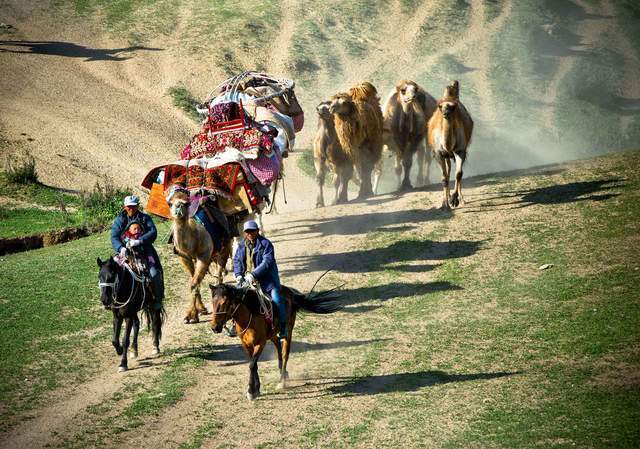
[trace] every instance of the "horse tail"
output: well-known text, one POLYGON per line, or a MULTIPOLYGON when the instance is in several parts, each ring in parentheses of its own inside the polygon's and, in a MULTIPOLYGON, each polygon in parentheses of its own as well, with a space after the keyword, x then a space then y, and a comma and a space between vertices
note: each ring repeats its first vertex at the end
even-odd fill
POLYGON ((147 326, 147 331, 149 331, 152 324, 157 324, 157 328, 158 338, 160 338, 162 333, 162 327, 166 320, 167 316, 166 311, 163 304, 158 311, 155 308, 155 304, 151 303, 148 307, 143 307, 144 315, 147 326), (158 323, 154 323, 154 319, 158 321, 158 323), (157 314, 153 312, 158 312, 157 314))
POLYGON ((335 312, 339 310, 343 307, 339 302, 340 296, 334 289, 310 294, 306 295, 294 289, 289 288, 293 294, 293 305, 296 310, 304 310, 312 313, 327 314, 335 312))

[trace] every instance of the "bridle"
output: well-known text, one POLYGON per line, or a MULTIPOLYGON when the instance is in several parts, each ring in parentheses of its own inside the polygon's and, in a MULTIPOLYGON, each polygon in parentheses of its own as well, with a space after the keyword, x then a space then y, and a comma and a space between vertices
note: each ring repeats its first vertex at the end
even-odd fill
POLYGON ((146 288, 143 287, 147 277, 143 275, 138 275, 133 271, 129 265, 125 263, 124 266, 132 278, 131 287, 127 300, 123 302, 118 301, 121 280, 116 272, 116 277, 114 282, 99 282, 97 286, 101 289, 110 287, 112 289, 111 298, 111 304, 108 306, 112 309, 119 309, 123 308, 130 303, 130 302, 136 295, 138 291, 138 284, 141 285, 143 296, 142 303, 140 308, 143 308, 146 300, 146 288))
MULTIPOLYGON (((238 310, 241 305, 242 305, 248 289, 244 289, 242 297, 236 306, 234 310, 230 313, 228 311, 218 312, 212 312, 212 315, 228 315, 227 321, 230 318, 236 319, 234 316, 238 310)), ((253 312, 250 312, 250 316, 249 321, 247 325, 237 336, 242 336, 249 328, 251 324, 253 316, 253 312)), ((234 299, 235 301, 235 294, 234 299)), ((233 290, 232 291, 233 294, 233 290)))

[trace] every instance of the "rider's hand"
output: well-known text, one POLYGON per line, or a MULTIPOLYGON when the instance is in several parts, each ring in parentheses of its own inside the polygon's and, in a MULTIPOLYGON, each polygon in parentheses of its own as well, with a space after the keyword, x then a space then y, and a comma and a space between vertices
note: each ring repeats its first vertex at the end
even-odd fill
POLYGON ((128 248, 122 247, 119 254, 122 259, 126 259, 127 249, 128 248))
POLYGON ((249 273, 245 275, 245 280, 249 285, 253 285, 255 283, 255 279, 252 273, 249 273))
POLYGON ((142 244, 141 240, 137 239, 132 239, 127 242, 127 245, 129 248, 141 245, 142 244))

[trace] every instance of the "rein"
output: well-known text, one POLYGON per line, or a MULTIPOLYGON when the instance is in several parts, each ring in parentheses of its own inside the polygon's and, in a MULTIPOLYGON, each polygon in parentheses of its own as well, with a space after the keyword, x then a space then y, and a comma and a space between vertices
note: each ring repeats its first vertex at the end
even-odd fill
POLYGON ((143 295, 141 309, 143 308, 146 300, 146 289, 144 288, 144 284, 146 277, 142 275, 138 275, 133 271, 129 265, 125 263, 124 265, 132 279, 132 283, 128 298, 125 302, 119 302, 118 299, 120 280, 119 275, 114 282, 98 282, 98 288, 108 287, 112 287, 112 296, 111 294, 112 303, 110 307, 113 309, 121 309, 128 305, 138 291, 137 284, 142 284, 142 291, 143 295))
MULTIPOLYGON (((228 312, 214 312, 211 314, 215 315, 219 315, 228 314, 231 319, 232 317, 235 321, 234 315, 238 310, 241 305, 242 305, 247 292, 247 290, 244 290, 244 292, 240 301, 236 306, 234 310, 229 314, 228 312)), ((239 333, 238 332, 238 336, 242 336, 249 328, 251 324, 253 316, 252 312, 250 312, 250 316, 249 321, 246 327, 239 333)))

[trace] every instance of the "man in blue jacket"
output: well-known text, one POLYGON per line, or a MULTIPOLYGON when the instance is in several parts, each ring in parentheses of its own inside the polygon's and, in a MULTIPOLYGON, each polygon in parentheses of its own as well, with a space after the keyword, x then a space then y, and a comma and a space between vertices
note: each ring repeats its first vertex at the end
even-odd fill
POLYGON ((132 195, 125 198, 123 204, 123 211, 116 217, 112 226, 111 237, 112 248, 123 258, 126 256, 127 247, 125 245, 123 237, 131 222, 137 222, 141 224, 143 229, 143 234, 137 239, 129 240, 127 244, 131 247, 142 247, 143 253, 149 265, 149 273, 156 302, 156 307, 161 308, 164 297, 164 287, 162 269, 158 255, 152 244, 155 240, 157 236, 157 230, 150 216, 144 213, 139 210, 139 197, 132 195))
POLYGON ((234 275, 239 286, 246 284, 253 284, 256 280, 264 292, 270 295, 277 308, 280 326, 279 339, 287 338, 287 313, 285 300, 280 291, 281 286, 275 256, 274 247, 268 239, 260 235, 257 223, 253 220, 249 220, 243 225, 244 238, 239 244, 234 257, 234 275))

